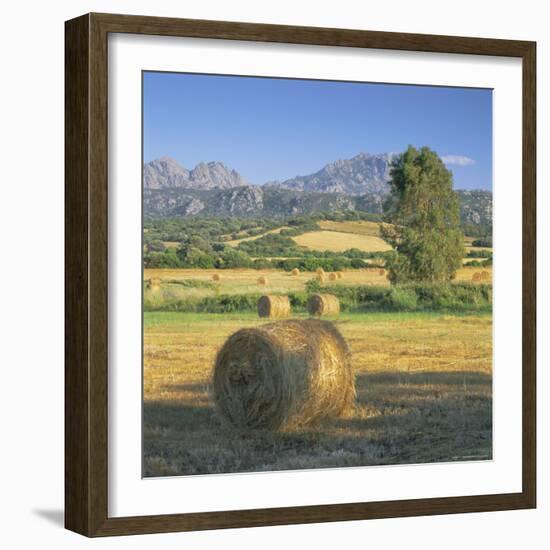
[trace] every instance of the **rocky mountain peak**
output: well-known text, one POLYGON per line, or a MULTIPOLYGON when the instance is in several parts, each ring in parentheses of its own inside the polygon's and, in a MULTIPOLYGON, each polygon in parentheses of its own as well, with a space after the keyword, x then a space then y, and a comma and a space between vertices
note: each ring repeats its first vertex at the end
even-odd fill
POLYGON ((147 163, 144 167, 144 189, 163 189, 174 188, 203 190, 218 189, 227 189, 249 185, 247 181, 234 170, 230 169, 220 162, 201 162, 190 171, 183 167, 171 157, 163 157, 147 163))
POLYGON ((269 186, 277 186, 287 189, 292 189, 304 191, 345 193, 351 195, 375 194, 380 195, 386 194, 390 191, 388 185, 390 164, 393 158, 393 153, 372 154, 363 152, 349 159, 337 160, 324 166, 321 170, 309 175, 296 177, 282 182, 269 182, 269 186))

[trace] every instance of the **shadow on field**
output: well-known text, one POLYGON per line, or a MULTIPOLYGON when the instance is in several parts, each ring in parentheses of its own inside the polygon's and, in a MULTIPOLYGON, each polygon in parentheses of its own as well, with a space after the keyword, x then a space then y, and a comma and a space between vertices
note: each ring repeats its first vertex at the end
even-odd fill
POLYGON ((203 405, 193 405, 172 401, 154 401, 144 403, 143 415, 145 428, 155 429, 155 428, 175 430, 196 431, 201 431, 219 425, 220 423, 214 408, 206 403, 203 405))
POLYGON ((329 420, 320 425, 290 432, 238 431, 224 425, 209 399, 206 384, 179 384, 165 387, 166 393, 184 392, 185 398, 144 402, 144 476, 153 476, 282 470, 411 463, 490 458, 492 453, 492 376, 481 372, 430 372, 373 373, 356 376, 357 406, 353 413, 343 418, 329 420))
POLYGON ((381 384, 393 385, 398 384, 439 386, 453 386, 491 385, 492 376, 482 372, 470 371, 466 372, 452 371, 417 371, 413 372, 402 371, 393 373, 376 373, 360 375, 356 377, 356 388, 361 389, 366 386, 373 385, 377 386, 381 384))
POLYGON ((357 399, 357 414, 332 421, 334 428, 353 434, 369 434, 370 442, 376 442, 385 447, 387 463, 427 462, 470 459, 474 458, 485 459, 492 457, 492 375, 480 372, 433 372, 360 374, 356 379, 357 399))
POLYGON ((209 385, 204 383, 190 383, 186 384, 167 384, 162 386, 161 390, 173 393, 186 392, 193 392, 198 394, 202 394, 206 398, 209 389, 209 385))

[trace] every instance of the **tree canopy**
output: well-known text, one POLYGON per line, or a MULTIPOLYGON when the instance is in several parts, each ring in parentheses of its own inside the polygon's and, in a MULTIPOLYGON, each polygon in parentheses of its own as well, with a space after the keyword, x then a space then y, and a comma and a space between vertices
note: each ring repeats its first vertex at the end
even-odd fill
POLYGON ((395 284, 410 281, 442 281, 454 279, 457 270, 461 265, 464 252, 464 240, 460 225, 460 211, 458 195, 454 192, 452 175, 437 154, 426 146, 418 150, 410 145, 407 150, 395 159, 390 170, 390 179, 391 194, 386 206, 387 211, 386 220, 392 224, 380 226, 382 235, 394 248, 394 253, 386 260, 390 281, 395 284))

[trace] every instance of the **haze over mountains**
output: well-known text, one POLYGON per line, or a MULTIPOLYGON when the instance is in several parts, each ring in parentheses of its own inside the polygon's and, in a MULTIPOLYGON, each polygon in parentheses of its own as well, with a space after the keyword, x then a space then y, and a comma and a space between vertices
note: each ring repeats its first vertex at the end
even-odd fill
MULTIPOLYGON (((239 173, 220 162, 200 163, 189 171, 169 156, 148 162, 144 167, 144 216, 149 217, 171 217, 188 216, 285 217, 331 210, 358 210, 381 214, 384 201, 389 192, 389 170, 394 153, 373 154, 361 153, 350 159, 338 160, 325 166, 315 173, 296 177, 282 182, 270 181, 262 185, 251 185, 239 173)), ((461 202, 463 223, 492 223, 492 193, 488 191, 458 191, 461 202)))

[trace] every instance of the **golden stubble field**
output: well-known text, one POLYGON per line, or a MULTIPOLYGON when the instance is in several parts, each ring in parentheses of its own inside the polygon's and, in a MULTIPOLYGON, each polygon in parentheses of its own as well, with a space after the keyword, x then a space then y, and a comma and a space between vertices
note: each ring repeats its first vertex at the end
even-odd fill
POLYGON ((256 431, 240 432, 224 427, 211 402, 209 387, 212 366, 216 352, 228 336, 243 326, 254 326, 264 322, 252 314, 207 314, 154 312, 144 314, 144 475, 154 476, 296 469, 487 459, 492 457, 492 322, 489 314, 455 316, 432 313, 371 313, 343 314, 334 321, 351 348, 358 395, 356 409, 345 418, 328 421, 319 426, 292 432, 274 433, 256 431))
MULTIPOLYGON (((217 292, 221 294, 237 294, 262 292, 283 293, 300 291, 304 290, 306 282, 316 277, 315 272, 302 272, 295 277, 289 272, 273 269, 256 270, 252 269, 144 269, 144 280, 158 278, 165 283, 186 280, 213 282, 214 275, 218 275, 221 279, 215 282, 217 292), (264 285, 259 285, 257 280, 261 277, 265 277, 268 282, 264 285)), ((325 285, 338 285, 349 286, 357 285, 390 286, 384 269, 382 273, 380 268, 365 268, 367 269, 348 270, 342 272, 342 278, 335 281, 326 280, 325 285)), ((492 276, 492 268, 463 267, 457 271, 456 281, 466 281, 471 282, 473 274, 485 270, 492 276)), ((205 295, 213 293, 211 289, 196 288, 187 290, 188 295, 205 295)), ((486 283, 491 281, 482 281, 486 283)))
POLYGON ((351 249, 356 249, 368 252, 385 252, 391 250, 391 246, 378 236, 340 232, 332 230, 323 230, 308 232, 292 238, 299 246, 312 250, 323 250, 335 252, 341 252, 351 249))

